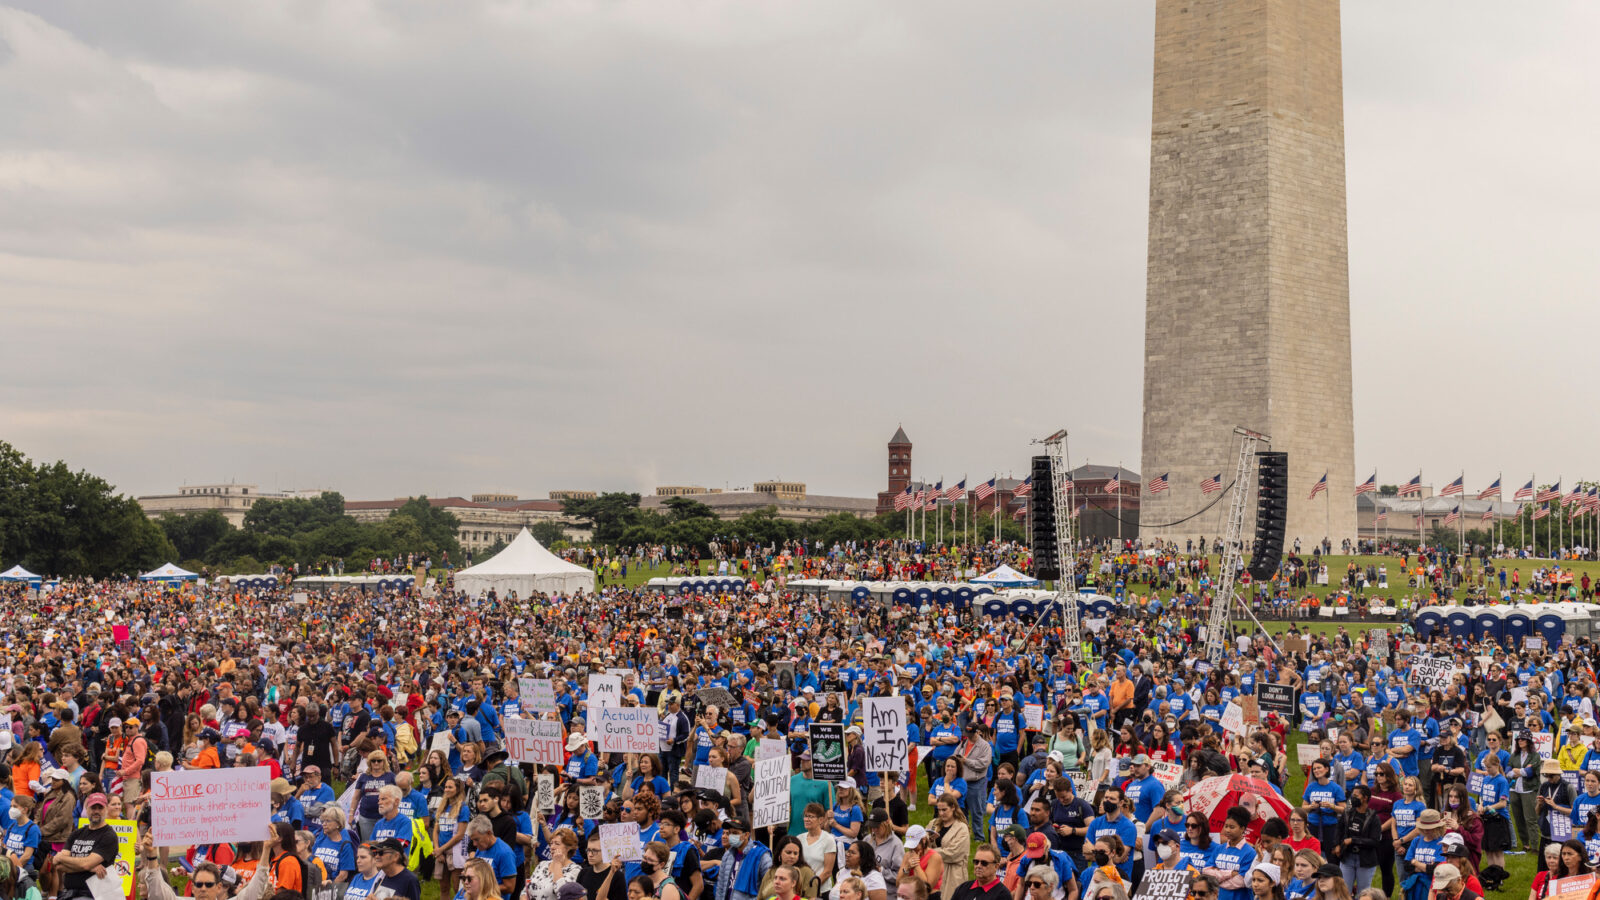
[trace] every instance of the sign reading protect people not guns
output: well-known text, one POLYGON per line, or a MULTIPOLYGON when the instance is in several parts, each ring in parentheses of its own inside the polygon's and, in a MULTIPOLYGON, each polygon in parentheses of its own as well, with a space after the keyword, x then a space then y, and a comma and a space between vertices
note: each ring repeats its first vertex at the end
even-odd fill
POLYGON ((155 845, 167 847, 203 844, 261 841, 266 837, 271 815, 270 794, 270 770, 265 766, 242 768, 154 772, 151 776, 152 825, 155 845))

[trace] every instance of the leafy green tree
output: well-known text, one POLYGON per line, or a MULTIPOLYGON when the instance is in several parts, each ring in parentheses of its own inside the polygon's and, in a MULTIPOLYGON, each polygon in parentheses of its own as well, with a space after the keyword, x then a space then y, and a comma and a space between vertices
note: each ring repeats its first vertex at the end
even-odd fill
POLYGON ((541 521, 529 526, 530 534, 543 545, 548 548, 559 542, 563 542, 567 540, 566 532, 559 522, 553 521, 541 521))
POLYGON ((679 496, 669 498, 663 502, 663 506, 668 510, 668 518, 672 521, 682 521, 692 519, 716 519, 716 513, 706 504, 691 497, 679 496))
POLYGON ((206 560, 212 547, 236 529, 219 510, 213 509, 191 514, 164 513, 155 520, 163 532, 175 547, 179 556, 187 560, 206 560))
POLYGON ((628 526, 636 524, 639 513, 640 497, 639 493, 610 492, 601 494, 592 499, 579 499, 571 498, 563 500, 563 511, 568 515, 589 524, 592 530, 594 543, 603 545, 617 543, 628 526))
POLYGON ((109 482, 83 471, 74 472, 63 462, 35 465, 8 443, 0 442, 0 552, 5 560, 47 575, 102 577, 140 572, 180 556, 159 526, 145 515, 134 499, 115 493, 109 482))
POLYGON ((441 558, 444 552, 449 552, 454 557, 459 556, 461 550, 457 537, 460 524, 458 517, 442 508, 433 506, 424 495, 410 499, 390 517, 390 522, 402 517, 413 519, 420 529, 421 541, 418 545, 397 550, 402 553, 421 553, 436 558, 441 558))
POLYGON ((264 499, 255 502, 245 516, 243 530, 259 534, 274 534, 290 537, 308 532, 332 523, 345 516, 344 509, 345 500, 338 492, 325 492, 315 498, 264 499))

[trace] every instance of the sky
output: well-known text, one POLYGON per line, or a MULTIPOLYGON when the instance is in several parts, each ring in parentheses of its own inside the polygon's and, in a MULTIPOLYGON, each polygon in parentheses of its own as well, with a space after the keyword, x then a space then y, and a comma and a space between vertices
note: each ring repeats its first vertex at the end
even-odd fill
MULTIPOLYGON (((916 475, 950 481, 1026 471, 1031 440, 1068 427, 1073 462, 1139 464, 1153 20, 1151 0, 698 2, 292 2, 265 4, 51 0, 0 5, 0 318, 5 334, 0 436, 37 460, 65 459, 136 495, 231 479, 269 489, 334 488, 353 500, 498 491, 539 498, 551 489, 648 490, 661 483, 737 488, 769 477, 805 481, 813 493, 869 496, 884 486, 886 441, 900 424, 915 443, 916 475)), ((1531 4, 1418 0, 1344 5, 1343 37, 1357 479, 1490 482, 1584 476, 1600 425, 1581 400, 1594 390, 1600 196, 1600 68, 1592 64, 1600 5, 1578 1, 1531 4)))

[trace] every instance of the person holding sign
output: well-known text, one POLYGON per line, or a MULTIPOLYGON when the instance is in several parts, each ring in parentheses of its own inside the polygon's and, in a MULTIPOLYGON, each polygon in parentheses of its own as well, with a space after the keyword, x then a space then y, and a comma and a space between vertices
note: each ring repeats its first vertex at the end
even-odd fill
MULTIPOLYGON (((165 877, 155 845, 153 832, 147 832, 139 841, 137 859, 138 877, 144 883, 146 900, 179 900, 165 877)), ((222 868, 212 862, 203 862, 198 865, 190 877, 189 885, 193 890, 194 900, 227 900, 229 896, 229 884, 223 880, 222 868)), ((270 869, 259 865, 252 877, 232 900, 262 900, 270 881, 270 869)))
POLYGON ((88 878, 105 876, 107 869, 117 858, 117 832, 106 822, 108 802, 106 794, 96 793, 88 796, 84 803, 84 812, 88 822, 71 833, 64 848, 52 857, 52 861, 61 878, 59 900, 69 900, 92 897, 88 878))

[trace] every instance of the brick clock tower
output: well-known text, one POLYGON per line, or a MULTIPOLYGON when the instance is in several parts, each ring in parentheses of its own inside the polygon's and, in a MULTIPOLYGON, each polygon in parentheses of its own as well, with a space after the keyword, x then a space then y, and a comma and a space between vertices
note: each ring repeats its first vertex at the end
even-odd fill
POLYGON ((897 429, 887 446, 888 477, 886 490, 878 494, 877 511, 880 514, 894 511, 895 496, 904 491, 911 481, 911 468, 912 444, 902 428, 897 429))

